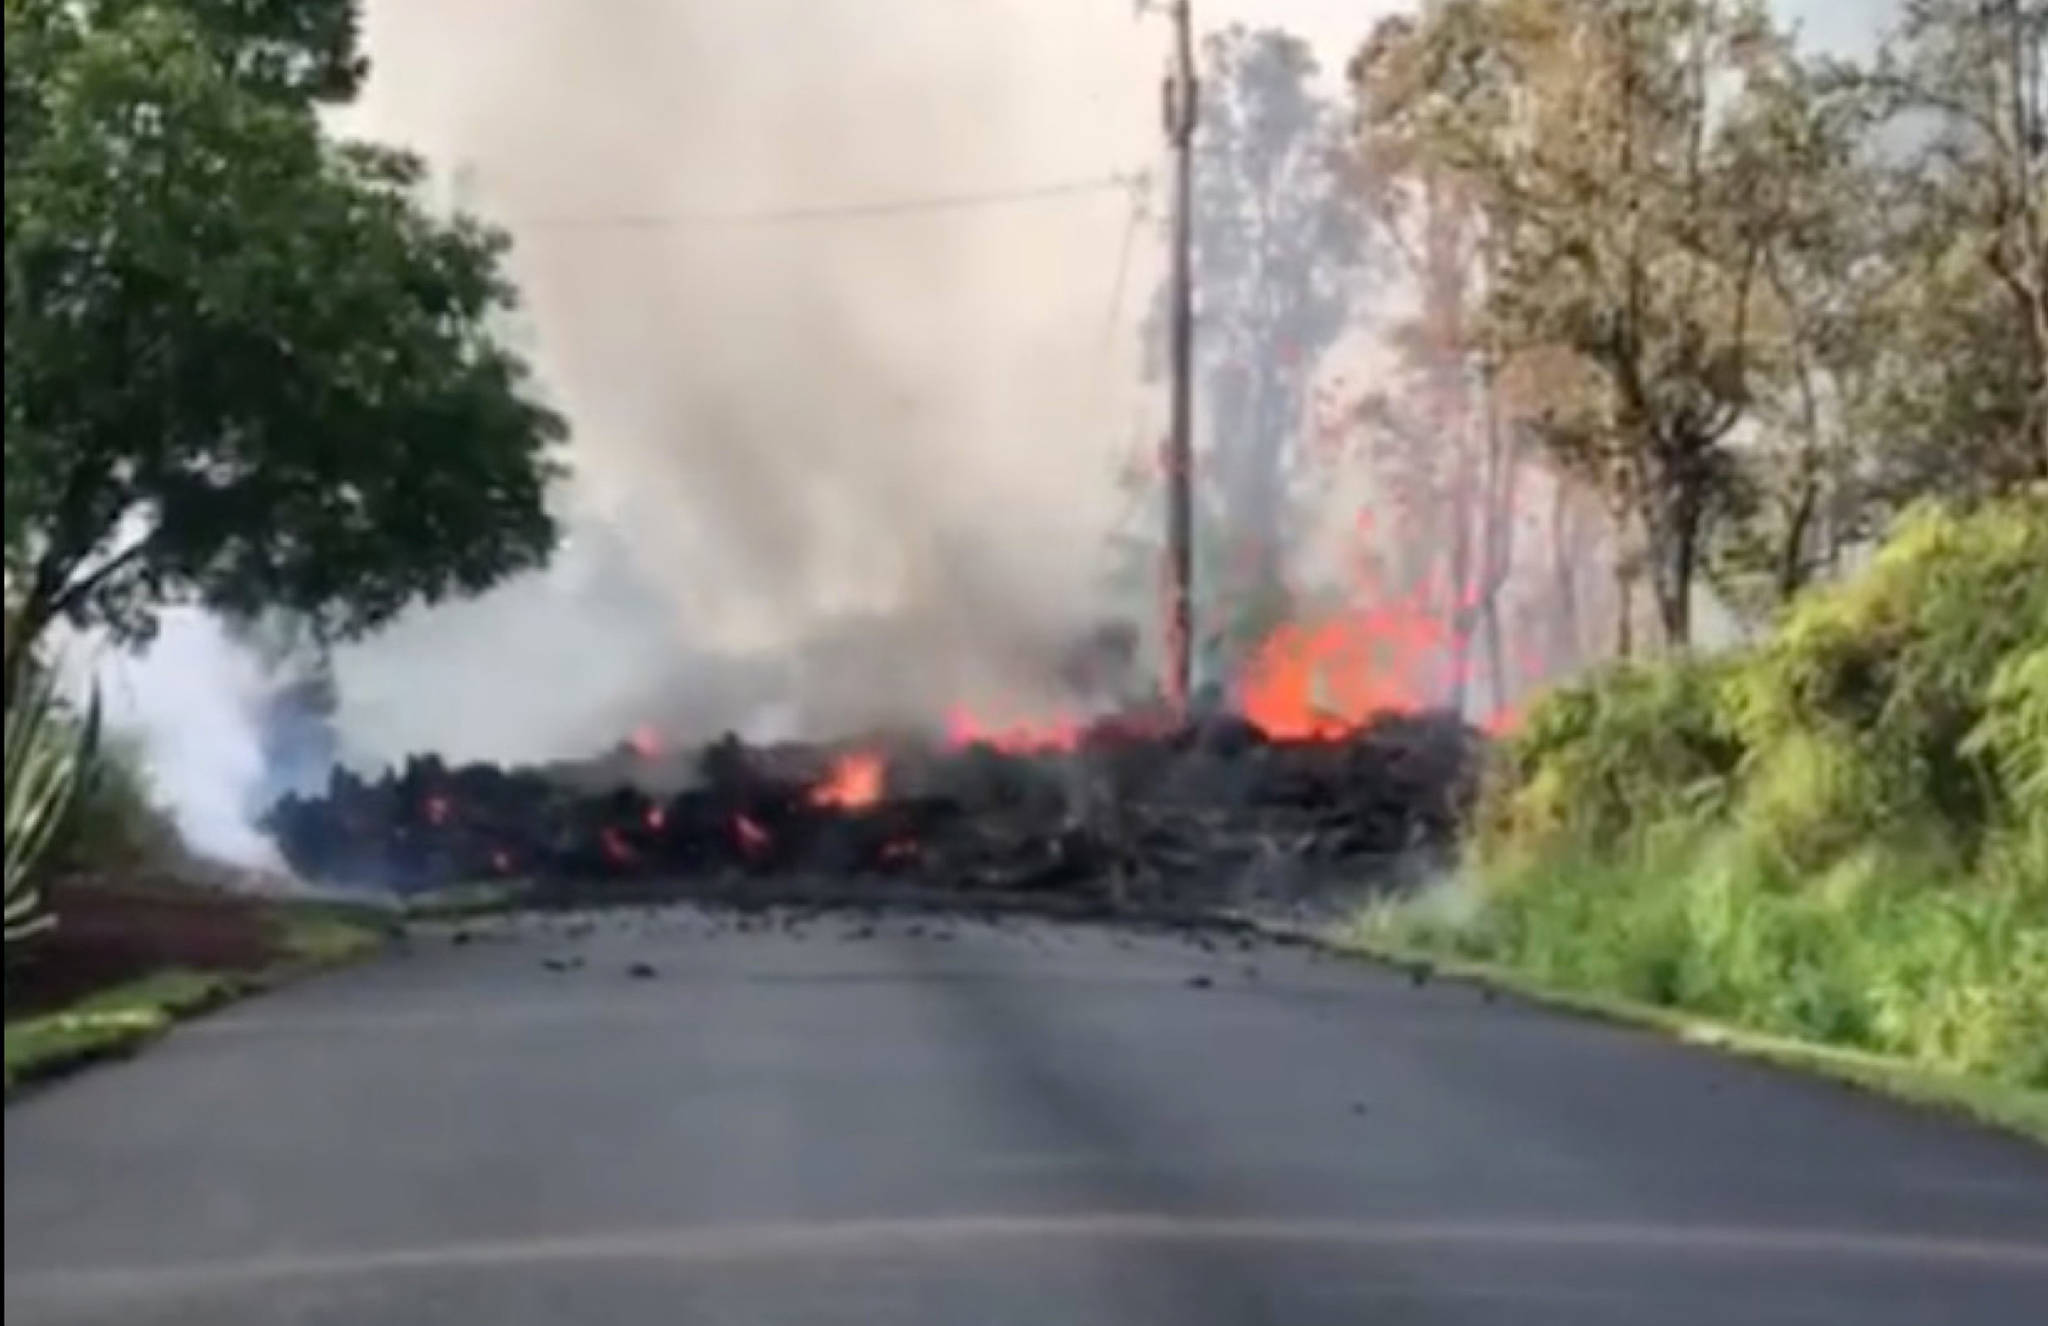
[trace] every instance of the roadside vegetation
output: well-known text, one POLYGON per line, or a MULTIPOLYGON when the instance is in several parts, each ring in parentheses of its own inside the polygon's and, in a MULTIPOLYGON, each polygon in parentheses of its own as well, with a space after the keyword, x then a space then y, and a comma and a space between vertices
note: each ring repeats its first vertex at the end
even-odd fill
POLYGON ((1854 64, 1803 51, 1763 5, 1731 0, 1431 0, 1380 27, 1351 67, 1360 136, 1392 213, 1466 217, 1472 249, 1438 297, 1442 341, 1529 451, 1597 503, 1609 528, 1611 660, 1531 702, 1499 753, 1461 879, 1365 916, 1361 941, 1480 964, 1544 990, 1676 1011, 1768 1035, 1877 1055, 2025 1093, 2048 1089, 2048 196, 2044 183, 2046 7, 2035 0, 1907 0, 1873 57, 1854 64))
MULTIPOLYGON (((168 1031, 175 1023, 291 978, 367 955, 381 943, 389 923, 373 911, 290 903, 267 906, 259 919, 265 933, 264 950, 250 965, 218 970, 168 966, 96 991, 53 1010, 10 1016, 5 1029, 5 1087, 8 1093, 101 1060, 130 1054, 168 1031)), ((185 899, 187 906, 206 907, 207 899, 185 899)), ((240 907, 247 903, 224 900, 213 905, 240 907)))
POLYGON ((516 302, 502 269, 507 237, 470 217, 434 207, 425 163, 407 153, 334 137, 322 113, 354 95, 365 76, 359 0, 5 1, 5 444, 6 1048, 8 1083, 142 1041, 182 1014, 372 943, 379 918, 336 914, 271 890, 256 898, 242 873, 192 858, 164 818, 137 751, 101 726, 99 706, 52 640, 66 626, 100 647, 146 644, 165 608, 203 606, 249 638, 318 671, 327 643, 372 629, 412 603, 477 591, 549 557, 557 534, 543 500, 565 425, 529 392, 527 366, 496 334, 516 302))
POLYGON ((1487 798, 1472 882, 1374 915, 1366 936, 1513 967, 1547 986, 1682 1008, 1775 1033, 1895 1054, 1935 1067, 2048 1089, 2048 611, 2048 493, 2034 493, 1959 516, 1941 509, 1914 513, 1861 576, 1804 597, 1765 643, 1711 659, 1620 665, 1544 698, 1505 749, 1487 798))

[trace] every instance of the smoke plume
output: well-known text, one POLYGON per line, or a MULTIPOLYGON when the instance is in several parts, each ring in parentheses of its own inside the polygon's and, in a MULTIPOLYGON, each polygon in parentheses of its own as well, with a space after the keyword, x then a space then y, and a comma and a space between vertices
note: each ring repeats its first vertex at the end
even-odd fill
POLYGON ((1150 612, 1101 595, 1103 543, 1122 511, 1114 477, 1137 428, 1131 322, 1155 257, 1144 233, 1124 261, 1133 197, 1117 187, 995 204, 864 214, 831 208, 1101 179, 1150 166, 1158 151, 1151 55, 1162 33, 1118 5, 896 5, 787 0, 741 5, 622 0, 597 8, 537 0, 391 0, 369 5, 370 83, 339 128, 423 150, 462 204, 512 231, 512 272, 527 300, 519 327, 549 396, 572 419, 574 476, 559 497, 570 541, 558 566, 473 602, 420 613, 339 659, 343 727, 358 755, 386 758, 411 748, 508 759, 579 753, 647 719, 707 732, 774 720, 818 731, 937 717, 947 703, 1028 711, 1056 702, 1061 653, 1108 612, 1150 612))

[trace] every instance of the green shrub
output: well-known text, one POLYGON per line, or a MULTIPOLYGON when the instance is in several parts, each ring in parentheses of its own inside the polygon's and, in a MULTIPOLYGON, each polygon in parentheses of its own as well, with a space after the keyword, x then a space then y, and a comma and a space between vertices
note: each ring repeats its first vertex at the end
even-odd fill
POLYGON ((2036 647, 2011 654, 2002 661, 1989 686, 1985 713, 1964 743, 1968 754, 1989 759, 2016 811, 2023 820, 2037 825, 2048 824, 2048 629, 2036 647))
POLYGON ((1997 758, 2024 760, 2025 733, 2007 729, 2045 722, 2027 700, 2038 684, 2024 659, 2048 644, 2048 496, 2029 493, 1963 516, 1937 507, 1913 512, 1862 575, 1799 600, 1776 635, 1730 670, 1725 713, 1747 752, 1746 785, 1766 799, 1747 807, 1802 865, 1819 868, 1841 848, 1841 839, 1893 826, 1917 836, 1937 827, 1967 853, 2008 807, 1997 758), (1840 825, 1840 834, 1816 832, 1828 820, 1840 825))
POLYGON ((1676 816, 1710 816, 1724 807, 1730 776, 1743 750, 1723 714, 1720 699, 1727 667, 1719 661, 1689 661, 1665 666, 1624 663, 1548 694, 1533 706, 1517 735, 1507 744, 1490 779, 1483 819, 1487 850, 1510 853, 1611 842, 1640 823, 1676 816))
POLYGON ((1616 667, 1545 697, 1502 753, 1490 785, 1476 876, 1454 909, 1433 895, 1380 911, 1368 922, 1376 937, 1515 966, 1548 985, 1698 1011, 1774 1033, 1855 1046, 2033 1087, 2048 1087, 2048 493, 2036 492, 1962 514, 1932 508, 1912 513, 1863 574, 1798 601, 1771 640, 1723 658, 1616 667))

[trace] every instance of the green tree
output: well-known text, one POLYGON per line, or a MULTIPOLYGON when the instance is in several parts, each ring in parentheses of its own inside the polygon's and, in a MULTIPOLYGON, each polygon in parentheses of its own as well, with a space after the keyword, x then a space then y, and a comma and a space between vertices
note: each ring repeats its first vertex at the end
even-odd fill
POLYGON ((1785 50, 1757 4, 1743 0, 1432 0, 1417 18, 1384 29, 1367 50, 1367 130, 1393 133, 1474 187, 1500 251, 1486 310, 1504 356, 1564 350, 1593 373, 1598 386, 1577 410, 1537 430, 1575 471, 1594 476, 1632 527, 1667 644, 1679 648, 1690 642, 1692 598, 1705 540, 1734 468, 1730 437, 1750 407, 1750 367, 1760 333, 1763 256, 1784 211, 1776 189, 1740 136, 1744 118, 1724 113, 1785 50))
POLYGON ((1800 60, 1788 49, 1775 60, 1758 63, 1741 101, 1730 109, 1729 138, 1746 157, 1745 174, 1766 184, 1754 201, 1764 216, 1761 273, 1769 297, 1754 310, 1759 333, 1749 365, 1750 423, 1713 550, 1711 573, 1724 601, 1757 617, 1775 612, 1817 577, 1838 572, 1845 547, 1874 538, 1881 523, 1867 430, 1879 389, 1885 329, 1877 311, 1898 276, 1884 257, 1883 217, 1868 201, 1882 189, 1883 175, 1874 156, 1874 118, 1833 66, 1800 60))
POLYGON ((528 396, 525 365, 492 335, 515 296, 500 271, 506 238, 470 218, 438 219, 416 201, 424 166, 406 153, 327 140, 316 118, 319 101, 347 96, 364 73, 349 0, 184 0, 180 3, 5 0, 5 545, 10 607, 20 615, 10 638, 8 678, 41 627, 60 616, 132 639, 146 637, 162 604, 193 601, 242 617, 275 608, 303 616, 324 639, 368 630, 410 602, 477 590, 548 557, 557 535, 543 500, 563 422, 528 396))
POLYGON ((2044 89, 2043 48, 2048 42, 2048 3, 2043 0, 1907 0, 1898 29, 1859 80, 1894 152, 1878 212, 1890 221, 1885 260, 1897 278, 1876 308, 1884 330, 1880 389, 1865 425, 1879 445, 1886 493, 1901 501, 1928 490, 1968 496, 2011 489, 2048 475, 2048 123, 2048 89, 2044 89))

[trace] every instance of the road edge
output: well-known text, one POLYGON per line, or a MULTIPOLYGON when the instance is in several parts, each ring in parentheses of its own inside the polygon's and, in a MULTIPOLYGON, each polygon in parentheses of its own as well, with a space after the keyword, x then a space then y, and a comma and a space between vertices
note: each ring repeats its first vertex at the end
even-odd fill
POLYGON ((44 1035, 51 1043, 6 1063, 0 1098, 7 1105, 96 1064, 132 1057, 184 1023, 226 1006, 316 974, 364 960, 381 950, 392 931, 330 915, 303 918, 286 940, 287 955, 258 969, 210 971, 174 967, 95 993, 71 1007, 5 1023, 5 1035, 11 1043, 18 1037, 44 1035))
MULTIPOLYGON (((2048 1092, 1936 1070, 1904 1058, 1770 1034, 1678 1009, 1550 986, 1512 968, 1412 949, 1295 930, 1279 930, 1297 942, 1308 942, 1326 954, 1501 991, 1557 1011, 1658 1032, 1675 1041, 1831 1080, 1908 1105, 1967 1120, 2048 1148, 2048 1092)), ((1253 921, 1254 927, 1271 934, 1275 928, 1253 921)))

